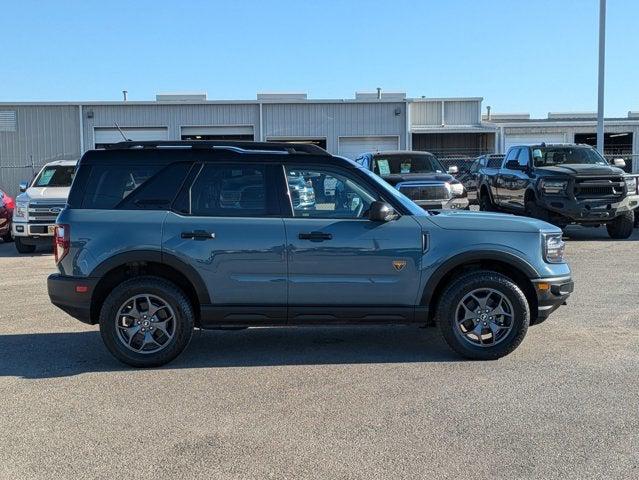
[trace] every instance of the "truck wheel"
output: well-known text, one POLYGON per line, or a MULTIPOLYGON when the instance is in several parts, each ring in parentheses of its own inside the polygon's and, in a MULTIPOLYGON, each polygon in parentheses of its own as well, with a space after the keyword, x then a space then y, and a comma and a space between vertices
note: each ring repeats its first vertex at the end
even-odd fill
POLYGON ((119 285, 108 295, 101 308, 99 321, 101 336, 108 350, 120 361, 133 367, 155 367, 163 365, 176 358, 186 347, 191 339, 194 323, 194 317, 192 305, 184 293, 172 283, 161 278, 149 276, 143 276, 128 280, 119 285))
POLYGON ((469 359, 484 360, 498 359, 514 351, 526 335, 530 320, 529 305, 521 289, 509 278, 496 272, 488 271, 476 271, 462 276, 447 286, 438 304, 436 315, 436 321, 442 335, 449 346, 460 355, 469 359))
POLYGON ((9 243, 13 241, 13 238, 10 231, 1 237, 2 239, 5 243, 9 243))
POLYGON ((496 211, 496 210, 492 202, 488 193, 484 191, 482 191, 480 195, 479 204, 479 210, 482 211, 491 212, 496 211))
POLYGON ((525 204, 525 211, 527 216, 548 222, 549 218, 548 211, 542 207, 538 206, 534 200, 528 200, 525 204))
POLYGON ((632 234, 634 223, 634 211, 628 211, 623 213, 610 222, 607 223, 606 226, 609 236, 614 239, 628 239, 632 234))
POLYGON ((21 237, 15 237, 15 245, 16 249, 19 253, 24 254, 34 253, 36 249, 35 245, 26 244, 22 241, 21 237))
POLYGON ((639 228, 639 210, 636 209, 632 212, 634 212, 634 228, 639 228))

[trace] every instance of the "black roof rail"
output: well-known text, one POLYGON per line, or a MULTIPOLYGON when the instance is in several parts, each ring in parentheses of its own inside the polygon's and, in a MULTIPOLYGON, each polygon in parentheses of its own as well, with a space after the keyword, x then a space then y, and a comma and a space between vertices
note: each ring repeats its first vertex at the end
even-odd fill
POLYGON ((124 141, 107 145, 106 148, 112 150, 138 149, 177 148, 218 149, 226 149, 234 151, 238 153, 271 153, 294 154, 300 153, 313 155, 330 156, 328 152, 317 145, 298 143, 270 142, 236 141, 180 140, 178 141, 124 141))

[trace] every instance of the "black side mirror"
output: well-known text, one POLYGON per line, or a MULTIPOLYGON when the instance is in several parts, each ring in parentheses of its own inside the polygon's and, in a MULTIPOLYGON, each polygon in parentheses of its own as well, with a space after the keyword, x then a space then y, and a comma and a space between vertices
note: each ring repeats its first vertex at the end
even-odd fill
POLYGON ((377 222, 386 222, 394 219, 396 215, 393 207, 382 201, 375 201, 370 205, 369 216, 369 220, 377 222))
POLYGON ((26 192, 26 191, 28 188, 28 182, 24 181, 19 183, 19 191, 22 193, 26 192))

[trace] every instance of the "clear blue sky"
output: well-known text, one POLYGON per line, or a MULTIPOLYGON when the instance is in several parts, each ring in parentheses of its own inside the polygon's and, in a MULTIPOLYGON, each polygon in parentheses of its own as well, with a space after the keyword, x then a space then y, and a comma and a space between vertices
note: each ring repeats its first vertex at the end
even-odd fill
MULTIPOLYGON (((164 1, 26 1, 2 1, 0 20, 0 101, 120 100, 122 89, 128 89, 130 100, 152 100, 157 92, 194 90, 208 92, 209 99, 254 99, 257 91, 303 91, 313 98, 351 98, 356 90, 373 90, 378 86, 390 91, 405 91, 410 96, 482 96, 495 112, 527 112, 544 117, 548 111, 595 111, 596 104, 598 0, 544 0, 304 1, 164 1)), ((639 110, 639 0, 608 0, 606 99, 606 116, 626 115, 628 110, 639 110)))

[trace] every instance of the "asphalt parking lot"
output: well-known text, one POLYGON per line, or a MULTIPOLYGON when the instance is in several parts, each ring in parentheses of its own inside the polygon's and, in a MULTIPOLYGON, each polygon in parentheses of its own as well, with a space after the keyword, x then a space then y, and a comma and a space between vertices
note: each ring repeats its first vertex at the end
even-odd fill
POLYGON ((568 253, 577 287, 569 303, 542 325, 531 328, 523 344, 510 356, 495 362, 468 362, 452 354, 434 330, 402 327, 265 329, 197 332, 187 352, 169 366, 154 370, 134 370, 117 363, 104 348, 96 328, 82 325, 48 303, 46 276, 55 269, 49 253, 17 256, 12 244, 0 245, 0 478, 226 478, 394 478, 639 478, 639 229, 628 241, 611 241, 604 230, 575 229, 568 243, 568 253))

